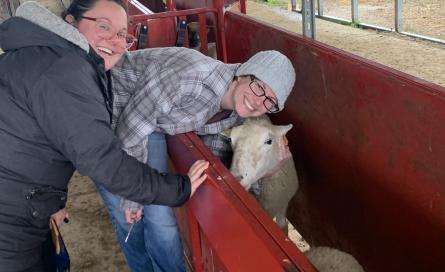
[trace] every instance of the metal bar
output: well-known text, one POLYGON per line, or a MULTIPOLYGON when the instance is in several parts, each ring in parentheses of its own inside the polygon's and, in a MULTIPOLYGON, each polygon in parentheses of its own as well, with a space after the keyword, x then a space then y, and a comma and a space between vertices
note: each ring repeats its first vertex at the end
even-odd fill
POLYGON ((317 0, 317 2, 318 6, 317 4, 318 14, 319 16, 323 16, 323 0, 317 0))
POLYGON ((153 14, 154 12, 149 9, 144 5, 138 1, 134 0, 131 0, 127 2, 132 5, 136 8, 141 12, 144 14, 153 14))
POLYGON ((195 9, 191 9, 174 11, 155 13, 148 15, 135 15, 131 17, 131 21, 134 23, 146 21, 148 19, 166 18, 170 17, 181 16, 195 15, 196 14, 205 13, 209 12, 216 13, 216 9, 206 8, 197 8, 195 9))
POLYGON ((199 14, 198 16, 199 24, 199 28, 200 44, 201 42, 200 49, 201 53, 208 56, 208 50, 207 33, 206 18, 205 14, 199 14))
POLYGON ((167 12, 168 11, 172 11, 176 9, 175 2, 176 1, 171 0, 167 0, 166 3, 167 12))
POLYGON ((351 0, 351 19, 353 23, 358 23, 359 19, 358 2, 358 0, 351 0))
POLYGON ((349 25, 353 22, 352 21, 344 19, 337 17, 325 15, 323 16, 315 16, 318 18, 333 22, 345 25, 349 25))
POLYGON ((225 36, 226 36, 225 32, 224 13, 223 4, 225 3, 221 0, 214 0, 213 3, 214 10, 216 10, 215 16, 216 20, 215 25, 215 29, 217 29, 216 37, 217 39, 217 52, 218 58, 220 61, 227 62, 226 43, 225 36))
POLYGON ((296 0, 291 0, 291 8, 292 10, 296 10, 296 0))
POLYGON ((445 46, 445 40, 443 40, 427 36, 425 36, 413 33, 407 32, 400 32, 400 34, 406 35, 412 37, 437 43, 444 44, 445 46))
POLYGON ((302 12, 303 32, 303 36, 315 39, 315 20, 314 1, 312 0, 301 0, 303 1, 302 6, 302 12))
POLYGON ((358 26, 365 29, 373 29, 383 31, 392 32, 393 30, 393 29, 385 27, 383 27, 371 24, 363 23, 357 23, 358 26))
POLYGON ((240 0, 240 9, 241 13, 246 14, 246 0, 240 0))
POLYGON ((402 32, 403 30, 403 4, 402 0, 395 0, 395 31, 398 32, 402 32))

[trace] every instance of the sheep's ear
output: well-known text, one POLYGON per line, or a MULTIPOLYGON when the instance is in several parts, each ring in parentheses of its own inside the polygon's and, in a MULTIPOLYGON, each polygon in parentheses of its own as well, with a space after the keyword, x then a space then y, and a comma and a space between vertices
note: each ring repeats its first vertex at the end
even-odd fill
POLYGON ((288 125, 278 126, 274 126, 274 131, 275 135, 280 136, 280 137, 285 135, 293 126, 294 125, 290 124, 288 125))

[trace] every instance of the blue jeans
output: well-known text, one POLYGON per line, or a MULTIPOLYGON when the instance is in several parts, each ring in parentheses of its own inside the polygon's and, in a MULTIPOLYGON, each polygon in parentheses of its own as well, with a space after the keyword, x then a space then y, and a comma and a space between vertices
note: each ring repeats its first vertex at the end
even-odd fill
MULTIPOLYGON (((159 205, 144 205, 144 215, 141 221, 137 222, 133 228, 126 244, 124 241, 131 226, 125 220, 124 213, 120 206, 120 196, 112 194, 99 185, 97 187, 102 197, 107 208, 120 245, 126 259, 127 264, 132 272, 163 271, 168 272, 181 271, 185 271, 184 261, 182 251, 182 246, 179 231, 175 216, 171 207, 159 205)), ((166 143, 164 134, 154 132, 149 136, 148 143, 148 164, 155 169, 161 172, 168 172, 166 143)))

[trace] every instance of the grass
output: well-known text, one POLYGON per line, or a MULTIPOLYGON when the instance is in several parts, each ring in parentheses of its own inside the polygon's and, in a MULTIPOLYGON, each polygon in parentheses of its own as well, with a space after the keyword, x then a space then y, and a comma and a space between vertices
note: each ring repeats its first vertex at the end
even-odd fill
POLYGON ((269 6, 278 7, 287 8, 288 2, 290 1, 284 0, 255 0, 255 2, 258 2, 263 3, 269 6))
POLYGON ((353 21, 355 22, 352 22, 348 25, 354 28, 361 28, 360 23, 362 22, 358 21, 353 21))

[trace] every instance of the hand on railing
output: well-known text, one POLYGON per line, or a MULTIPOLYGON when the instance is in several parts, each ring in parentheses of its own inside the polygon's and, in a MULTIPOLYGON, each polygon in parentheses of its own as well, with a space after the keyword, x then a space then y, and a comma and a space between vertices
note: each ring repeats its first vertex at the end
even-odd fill
POLYGON ((196 190, 203 182, 207 177, 207 176, 204 172, 208 167, 210 162, 202 160, 198 160, 191 166, 188 172, 188 176, 189 176, 191 184, 191 191, 190 198, 191 198, 196 190))

